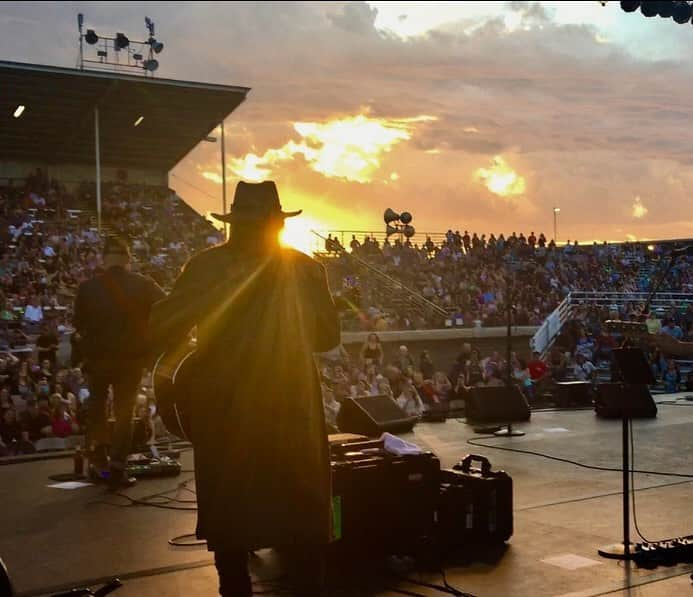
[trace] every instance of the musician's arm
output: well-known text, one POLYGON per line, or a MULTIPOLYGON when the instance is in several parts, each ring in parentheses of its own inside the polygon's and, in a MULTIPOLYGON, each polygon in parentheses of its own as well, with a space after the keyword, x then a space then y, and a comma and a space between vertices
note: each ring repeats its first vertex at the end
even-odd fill
POLYGON ((170 293, 166 296, 152 305, 150 313, 149 326, 151 342, 155 351, 161 352, 182 341, 196 324, 198 316, 197 304, 199 300, 199 285, 195 283, 194 272, 187 266, 176 280, 170 293))
POLYGON ((666 333, 659 333, 654 336, 654 344, 665 353, 675 356, 686 358, 693 358, 693 342, 683 342, 666 333))

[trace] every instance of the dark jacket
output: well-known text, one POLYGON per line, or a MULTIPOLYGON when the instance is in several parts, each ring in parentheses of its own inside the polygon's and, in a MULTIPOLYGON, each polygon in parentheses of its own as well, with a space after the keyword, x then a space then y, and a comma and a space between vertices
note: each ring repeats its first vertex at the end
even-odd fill
POLYGON ((80 352, 88 363, 112 363, 116 361, 143 361, 150 353, 149 340, 147 327, 151 306, 166 295, 164 291, 150 278, 130 272, 121 267, 113 267, 80 284, 75 301, 74 312, 74 323, 79 336, 80 352))
POLYGON ((323 267, 304 254, 288 249, 280 249, 268 256, 241 255, 227 244, 207 250, 192 258, 176 282, 170 296, 153 306, 151 323, 154 336, 161 345, 170 347, 196 324, 197 328, 197 362, 193 383, 193 399, 197 404, 191 416, 198 505, 198 536, 207 540, 209 549, 230 548, 250 549, 295 544, 320 544, 329 541, 331 528, 330 499, 330 466, 320 385, 312 353, 329 350, 339 343, 339 323, 323 267))

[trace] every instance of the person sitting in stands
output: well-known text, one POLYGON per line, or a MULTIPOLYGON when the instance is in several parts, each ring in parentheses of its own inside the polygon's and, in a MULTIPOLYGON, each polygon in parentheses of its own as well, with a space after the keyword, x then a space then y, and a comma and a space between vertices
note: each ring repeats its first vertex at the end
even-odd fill
POLYGON ((677 364, 674 359, 669 359, 667 363, 667 368, 662 377, 664 384, 664 391, 668 393, 676 392, 679 390, 680 378, 680 372, 677 364))
POLYGON ((383 350, 378 335, 375 333, 369 333, 367 340, 363 345, 360 352, 360 357, 362 364, 367 365, 371 363, 375 363, 379 366, 382 366, 384 355, 383 350))
POLYGON ((429 380, 433 379, 433 376, 435 371, 435 367, 433 363, 428 350, 423 350, 420 356, 419 368, 423 375, 424 379, 429 380))
POLYGON ((20 422, 22 426, 23 436, 26 441, 34 442, 45 437, 49 437, 53 435, 52 430, 52 422, 48 400, 46 397, 41 397, 38 401, 34 396, 30 396, 27 400, 25 411, 21 413, 20 422))
POLYGON ((573 374, 576 380, 583 381, 593 381, 596 368, 591 361, 587 359, 583 353, 578 352, 575 357, 576 361, 573 370, 573 374))
POLYGON ((418 392, 410 379, 406 378, 403 383, 402 391, 396 401, 402 410, 409 416, 421 416, 423 412, 423 404, 418 392))
POLYGON ((551 350, 549 361, 551 376, 554 381, 564 381, 566 376, 568 363, 565 355, 558 347, 554 346, 551 350))
POLYGON ((471 353, 470 358, 467 362, 465 368, 465 386, 468 388, 474 387, 482 384, 484 379, 483 368, 482 368, 479 356, 479 351, 475 349, 471 353))
POLYGON ((54 436, 63 438, 76 433, 80 430, 77 425, 73 420, 67 409, 66 404, 60 399, 55 407, 52 419, 52 431, 54 436))
POLYGON ((9 455, 13 455, 19 452, 22 441, 22 437, 21 426, 17 419, 16 413, 15 409, 10 407, 3 410, 0 416, 0 456, 9 455))

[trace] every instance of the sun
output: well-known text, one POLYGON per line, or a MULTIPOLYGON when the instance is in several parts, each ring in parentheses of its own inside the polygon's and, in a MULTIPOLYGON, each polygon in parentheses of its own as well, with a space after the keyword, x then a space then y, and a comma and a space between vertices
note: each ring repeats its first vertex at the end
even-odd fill
POLYGON ((323 240, 312 231, 317 231, 324 230, 325 226, 316 220, 303 216, 298 216, 293 218, 286 218, 285 225, 280 235, 280 243, 285 247, 290 247, 309 255, 319 249, 323 240))

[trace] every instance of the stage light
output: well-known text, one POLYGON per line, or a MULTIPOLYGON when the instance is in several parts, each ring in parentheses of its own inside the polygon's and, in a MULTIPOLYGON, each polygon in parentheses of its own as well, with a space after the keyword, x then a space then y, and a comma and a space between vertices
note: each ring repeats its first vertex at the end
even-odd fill
POLYGON ((673 8, 672 17, 675 22, 679 24, 684 24, 690 20, 691 16, 691 8, 688 2, 682 1, 675 1, 673 8))
POLYGON ((129 45, 129 40, 127 36, 122 33, 117 33, 114 42, 114 46, 117 51, 127 48, 129 45))
POLYGON ((653 17, 658 14, 659 6, 659 2, 655 1, 643 1, 640 7, 641 13, 646 17, 653 17))
POLYGON ((13 114, 14 118, 20 118, 23 113, 25 109, 25 106, 20 104, 16 108, 13 114))
POLYGON ((88 29, 84 39, 88 44, 93 45, 99 42, 99 38, 98 36, 93 29, 88 29))
POLYGON ((161 42, 153 38, 151 38, 148 43, 149 43, 153 51, 157 54, 159 54, 164 48, 164 44, 161 42))
POLYGON ((144 118, 141 114, 134 123, 135 124, 132 126, 136 127, 140 125, 144 118))
POLYGON ((144 70, 146 71, 153 72, 157 70, 159 66, 158 60, 154 59, 149 59, 144 61, 143 66, 144 70))
POLYGON ((665 18, 669 18, 673 15, 674 1, 659 1, 658 4, 658 13, 660 17, 665 18))
POLYGON ((409 225, 412 220, 412 214, 409 212, 402 212, 400 216, 400 220, 403 224, 407 225, 408 223, 409 225))

